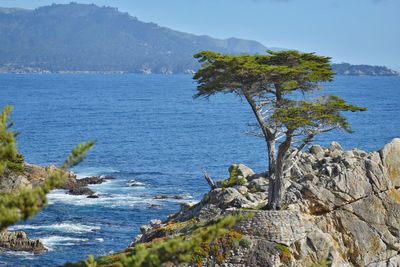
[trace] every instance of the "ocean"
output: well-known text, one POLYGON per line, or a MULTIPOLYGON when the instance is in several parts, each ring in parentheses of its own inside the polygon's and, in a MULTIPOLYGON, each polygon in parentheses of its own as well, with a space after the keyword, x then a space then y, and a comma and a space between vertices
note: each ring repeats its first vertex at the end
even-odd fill
MULTIPOLYGON (((0 266, 56 266, 85 259, 87 254, 98 256, 124 250, 139 232, 139 227, 153 219, 165 219, 170 214, 179 210, 180 203, 198 201, 209 189, 202 175, 202 169, 207 170, 211 177, 218 179, 227 178, 229 166, 234 163, 243 163, 259 172, 266 170, 265 145, 262 140, 247 134, 248 124, 254 122, 253 114, 243 99, 232 95, 220 95, 207 99, 192 99, 197 84, 187 75, 33 75, 1 74, 0 79, 0 106, 14 105, 12 120, 15 124, 14 129, 21 133, 18 137, 18 146, 27 162, 40 165, 61 164, 75 144, 89 140, 96 140, 96 145, 84 162, 73 170, 80 177, 96 175, 107 175, 116 178, 103 184, 90 187, 100 195, 100 199, 89 199, 83 196, 71 196, 58 189, 49 194, 49 206, 30 221, 22 222, 10 229, 26 231, 31 238, 42 240, 49 252, 38 256, 27 253, 0 253, 0 266), (157 195, 180 196, 184 199, 154 199, 157 195), (130 181, 135 181, 139 186, 129 187, 130 181)), ((353 104, 368 107, 368 112, 346 114, 355 133, 333 132, 320 137, 317 142, 326 146, 333 140, 338 141, 346 150, 355 147, 368 151, 377 150, 392 139, 400 136, 400 77, 338 77, 332 82, 324 85, 323 93, 339 95, 353 104)))

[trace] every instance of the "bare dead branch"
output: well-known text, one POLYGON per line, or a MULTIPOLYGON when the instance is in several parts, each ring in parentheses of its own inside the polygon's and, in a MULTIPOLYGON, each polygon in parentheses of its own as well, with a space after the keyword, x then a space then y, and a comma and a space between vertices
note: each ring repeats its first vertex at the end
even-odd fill
POLYGON ((205 179, 212 190, 217 188, 216 184, 214 182, 210 176, 208 175, 207 171, 203 170, 203 174, 205 179))

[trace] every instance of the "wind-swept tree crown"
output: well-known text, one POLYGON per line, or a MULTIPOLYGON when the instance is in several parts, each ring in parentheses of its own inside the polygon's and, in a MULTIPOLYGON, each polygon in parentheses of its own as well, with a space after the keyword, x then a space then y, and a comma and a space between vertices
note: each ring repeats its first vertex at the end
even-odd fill
POLYGON ((244 55, 238 56, 228 55, 207 51, 200 52, 194 56, 202 63, 202 68, 195 74, 194 79, 198 80, 198 85, 196 97, 202 96, 207 97, 219 92, 229 93, 233 92, 240 95, 243 88, 254 94, 283 94, 298 90, 305 92, 318 89, 318 82, 331 81, 333 76, 329 57, 318 56, 313 53, 303 53, 296 51, 279 51, 277 52, 269 50, 267 55, 244 55), (257 87, 257 91, 252 89, 257 87))
POLYGON ((320 97, 311 102, 307 101, 289 101, 284 105, 276 109, 272 117, 272 118, 278 126, 294 131, 301 128, 309 130, 313 129, 317 129, 322 126, 328 129, 335 128, 339 128, 351 133, 350 125, 345 117, 340 113, 349 111, 352 112, 361 111, 365 111, 366 108, 348 104, 342 99, 336 96, 330 95, 326 96, 320 97))

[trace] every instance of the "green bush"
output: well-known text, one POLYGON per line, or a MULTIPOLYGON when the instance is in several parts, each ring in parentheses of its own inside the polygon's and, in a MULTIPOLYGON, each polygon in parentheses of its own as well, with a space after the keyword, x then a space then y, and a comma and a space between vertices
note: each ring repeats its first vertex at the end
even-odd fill
POLYGON ((258 192, 258 190, 256 186, 254 184, 249 190, 250 193, 254 193, 258 192))
POLYGON ((248 248, 247 249, 251 247, 251 241, 247 239, 242 239, 239 241, 239 245, 244 248, 248 248))
POLYGON ((69 265, 79 267, 84 266, 88 267, 103 266, 121 266, 144 267, 173 266, 184 264, 190 264, 190 266, 203 266, 203 260, 211 254, 218 262, 222 262, 226 257, 228 252, 235 241, 240 239, 241 235, 235 231, 231 230, 235 223, 241 220, 242 216, 228 216, 216 222, 195 229, 189 234, 185 236, 166 237, 155 241, 143 244, 137 244, 134 248, 130 248, 123 253, 105 256, 95 260, 91 255, 85 262, 69 265))
POLYGON ((236 177, 231 177, 233 178, 229 178, 226 180, 221 182, 222 187, 225 188, 232 187, 238 185, 245 185, 247 181, 246 180, 245 178, 241 177, 240 178, 236 177))
POLYGON ((224 188, 232 187, 238 185, 244 185, 248 182, 247 181, 245 178, 238 175, 238 168, 239 167, 235 166, 230 170, 230 177, 227 179, 223 181, 221 181, 221 186, 224 188))
POLYGON ((18 174, 19 174, 23 173, 24 169, 24 158, 21 154, 17 154, 14 160, 12 161, 8 161, 7 166, 8 169, 18 174))
POLYGON ((281 262, 287 265, 289 265, 292 257, 292 255, 288 247, 282 244, 278 244, 274 247, 280 252, 280 258, 281 262))
POLYGON ((210 197, 208 196, 210 195, 206 194, 203 196, 202 202, 204 203, 208 201, 210 197))

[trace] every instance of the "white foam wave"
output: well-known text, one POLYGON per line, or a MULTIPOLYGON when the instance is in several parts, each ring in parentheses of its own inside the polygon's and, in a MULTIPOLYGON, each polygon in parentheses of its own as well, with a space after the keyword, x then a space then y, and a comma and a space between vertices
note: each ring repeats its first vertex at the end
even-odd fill
POLYGON ((50 237, 45 237, 40 239, 41 241, 44 245, 49 251, 54 250, 55 247, 60 246, 69 246, 76 245, 76 244, 89 241, 89 239, 85 238, 77 238, 62 236, 48 236, 50 237))
MULTIPOLYGON (((6 255, 18 256, 19 257, 24 257, 24 259, 30 259, 28 260, 34 259, 35 254, 31 252, 17 251, 5 251, 1 253, 4 253, 6 255)), ((0 262, 0 266, 3 266, 3 265, 1 265, 3 263, 1 262, 0 262)), ((4 267, 5 266, 6 266, 5 264, 4 267)))
POLYGON ((141 182, 134 180, 132 180, 128 182, 127 181, 126 185, 132 187, 141 187, 145 186, 145 184, 141 182))
POLYGON ((13 226, 8 229, 12 230, 16 230, 35 229, 56 230, 63 232, 72 233, 84 233, 96 231, 102 229, 98 226, 93 226, 85 225, 77 223, 57 223, 59 224, 45 225, 19 225, 13 226))
POLYGON ((79 196, 66 194, 64 190, 54 190, 48 195, 49 205, 58 204, 70 205, 79 207, 86 206, 99 206, 108 208, 129 207, 145 207, 154 204, 158 204, 168 202, 182 203, 195 201, 191 195, 187 194, 183 195, 183 198, 174 198, 174 196, 163 199, 155 199, 154 196, 149 195, 147 196, 132 194, 132 187, 122 187, 118 184, 114 184, 115 186, 108 187, 102 190, 95 190, 98 194, 100 198, 87 198, 87 196, 81 195, 79 196))
POLYGON ((136 207, 150 204, 154 201, 150 200, 152 199, 135 196, 124 194, 112 194, 102 195, 98 198, 93 199, 86 196, 77 196, 66 194, 64 190, 54 190, 48 196, 49 204, 63 203, 62 204, 77 206, 93 206, 116 207, 136 207))

